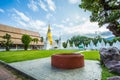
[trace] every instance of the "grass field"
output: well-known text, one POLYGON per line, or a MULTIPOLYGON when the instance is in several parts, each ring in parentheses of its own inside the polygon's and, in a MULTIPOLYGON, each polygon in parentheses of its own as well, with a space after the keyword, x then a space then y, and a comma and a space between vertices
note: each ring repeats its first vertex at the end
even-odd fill
POLYGON ((99 51, 84 51, 86 52, 82 52, 80 53, 84 54, 85 59, 92 60, 100 60, 100 58, 99 51))
MULTIPOLYGON (((78 50, 31 50, 29 51, 14 51, 4 52, 0 52, 0 60, 2 60, 9 63, 13 62, 22 61, 35 59, 49 57, 53 54, 63 53, 78 52, 78 50)), ((84 51, 86 52, 81 52, 81 54, 83 54, 85 58, 85 59, 90 60, 100 60, 100 58, 99 51, 84 51)), ((101 65, 102 69, 102 80, 107 80, 107 78, 113 76, 118 74, 113 74, 108 72, 108 69, 102 66, 101 65)))
POLYGON ((0 60, 2 60, 9 63, 14 62, 23 61, 27 60, 31 60, 35 59, 48 57, 52 55, 52 54, 65 53, 63 52, 67 53, 72 52, 76 52, 79 50, 31 50, 27 51, 14 51, 0 52, 0 60))
POLYGON ((114 74, 109 72, 107 68, 102 65, 101 68, 102 66, 102 80, 107 80, 108 77, 117 76, 118 76, 118 74, 114 74))

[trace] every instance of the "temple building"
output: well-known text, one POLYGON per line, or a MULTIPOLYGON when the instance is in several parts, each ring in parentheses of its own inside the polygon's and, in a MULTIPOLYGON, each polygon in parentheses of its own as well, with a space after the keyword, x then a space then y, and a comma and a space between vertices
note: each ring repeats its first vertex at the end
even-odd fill
MULTIPOLYGON (((37 32, 26 30, 22 29, 9 26, 1 24, 0 25, 0 41, 1 41, 4 39, 2 38, 6 33, 11 35, 11 41, 13 42, 13 46, 12 44, 11 49, 16 50, 24 49, 23 48, 23 43, 21 41, 22 35, 25 34, 30 35, 31 38, 38 38, 39 39, 38 43, 32 42, 31 41, 29 49, 42 49, 44 45, 43 41, 42 43, 41 41, 41 37, 39 33, 37 32)), ((5 48, 1 46, 2 45, 0 43, 0 50, 3 50, 5 48)))

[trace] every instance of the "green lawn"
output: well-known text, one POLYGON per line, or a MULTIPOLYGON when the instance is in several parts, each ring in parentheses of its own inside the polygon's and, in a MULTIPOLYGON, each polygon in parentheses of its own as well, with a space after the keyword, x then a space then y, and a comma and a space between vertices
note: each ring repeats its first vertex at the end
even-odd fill
POLYGON ((84 56, 85 59, 90 60, 100 60, 100 58, 99 51, 84 51, 86 52, 81 52, 84 56))
POLYGON ((102 80, 107 80, 108 77, 117 76, 119 75, 117 74, 109 73, 108 69, 106 68, 102 65, 101 68, 102 66, 102 80))
MULTIPOLYGON (((4 52, 0 52, 0 60, 2 60, 9 63, 13 62, 22 61, 36 59, 40 58, 49 57, 53 54, 64 53, 74 52, 78 52, 78 50, 31 50, 29 51, 12 51, 4 52)), ((81 54, 83 54, 85 58, 85 59, 92 60, 100 60, 100 58, 99 51, 84 51, 86 52, 81 52, 81 54)), ((106 67, 101 66, 102 68, 102 80, 107 80, 107 78, 113 76, 118 74, 113 74, 108 72, 108 69, 104 68, 106 67)))
POLYGON ((52 54, 65 53, 63 52, 67 53, 72 52, 76 52, 79 50, 32 50, 28 51, 14 51, 0 52, 0 60, 2 60, 9 63, 14 62, 22 61, 35 59, 47 57, 51 56, 52 54))

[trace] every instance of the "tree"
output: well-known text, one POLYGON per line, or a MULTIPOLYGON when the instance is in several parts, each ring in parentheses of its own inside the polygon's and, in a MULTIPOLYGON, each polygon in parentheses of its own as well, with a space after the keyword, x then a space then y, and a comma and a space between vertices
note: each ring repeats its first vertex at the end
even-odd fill
POLYGON ((65 49, 67 47, 67 43, 66 42, 62 42, 64 43, 62 44, 65 49))
MULTIPOLYGON (((33 38, 32 41, 37 44, 39 40, 38 38, 33 38)), ((35 45, 34 44, 33 49, 37 49, 37 45, 35 45)))
POLYGON ((94 39, 92 40, 95 45, 97 45, 97 42, 100 41, 96 38, 92 38, 94 39))
POLYGON ((42 43, 44 40, 44 38, 42 36, 40 40, 42 43))
POLYGON ((24 50, 27 50, 28 49, 29 45, 32 40, 30 36, 26 34, 23 34, 21 40, 24 45, 24 50))
POLYGON ((69 40, 73 43, 74 42, 76 47, 77 46, 78 46, 83 43, 83 44, 87 45, 90 41, 92 39, 85 36, 81 36, 77 35, 78 36, 74 36, 69 40))
POLYGON ((98 22, 98 24, 100 27, 106 24, 108 24, 107 28, 111 31, 112 31, 112 33, 116 36, 120 36, 120 20, 119 22, 120 16, 120 0, 81 0, 81 4, 78 6, 81 8, 85 10, 85 11, 87 10, 91 12, 90 21, 93 22, 98 22))
POLYGON ((59 41, 57 38, 55 41, 58 45, 59 41))
POLYGON ((3 39, 5 40, 1 41, 1 45, 5 47, 7 52, 8 50, 9 52, 10 48, 11 44, 12 46, 11 35, 7 34, 2 37, 3 39))
POLYGON ((33 38, 32 41, 37 44, 39 40, 38 38, 33 38))
POLYGON ((67 43, 71 44, 70 45, 71 48, 73 45, 73 41, 68 39, 67 43))
POLYGON ((120 41, 120 37, 114 37, 112 40, 113 43, 117 41, 120 41))

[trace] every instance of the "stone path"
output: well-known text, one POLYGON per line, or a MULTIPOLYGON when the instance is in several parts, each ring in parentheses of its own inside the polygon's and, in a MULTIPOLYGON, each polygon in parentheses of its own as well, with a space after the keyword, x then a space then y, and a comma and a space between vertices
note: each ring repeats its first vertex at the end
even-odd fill
POLYGON ((76 52, 74 53, 79 53, 89 51, 91 50, 83 50, 81 51, 76 52))
POLYGON ((39 59, 27 61, 12 63, 10 63, 10 65, 30 75, 38 80, 101 80, 101 71, 102 71, 101 69, 98 61, 86 60, 85 61, 85 67, 81 68, 68 70, 58 69, 51 66, 51 62, 50 58, 42 58, 44 59, 39 59))
POLYGON ((21 80, 23 79, 19 78, 10 71, 4 67, 5 66, 0 65, 0 80, 21 80))

